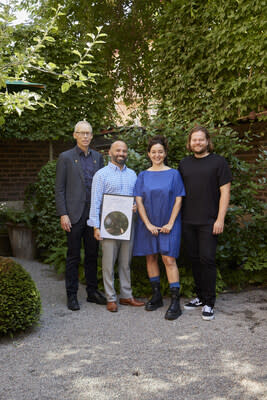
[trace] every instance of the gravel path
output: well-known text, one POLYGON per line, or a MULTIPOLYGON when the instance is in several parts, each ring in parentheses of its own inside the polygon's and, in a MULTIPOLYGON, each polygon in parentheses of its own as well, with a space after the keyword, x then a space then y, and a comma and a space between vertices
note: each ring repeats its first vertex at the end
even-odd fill
POLYGON ((173 400, 267 400, 266 334, 267 298, 267 290, 255 290, 234 294, 230 293, 221 295, 218 299, 216 307, 216 320, 208 322, 201 319, 200 310, 184 311, 182 316, 176 321, 165 321, 164 315, 170 301, 166 299, 163 308, 149 313, 142 309, 119 306, 119 313, 110 313, 102 306, 86 302, 85 289, 82 285, 79 290, 80 312, 71 312, 66 307, 64 281, 57 276, 48 265, 17 259, 30 273, 41 293, 43 311, 39 326, 14 338, 0 338, 0 400, 173 400))

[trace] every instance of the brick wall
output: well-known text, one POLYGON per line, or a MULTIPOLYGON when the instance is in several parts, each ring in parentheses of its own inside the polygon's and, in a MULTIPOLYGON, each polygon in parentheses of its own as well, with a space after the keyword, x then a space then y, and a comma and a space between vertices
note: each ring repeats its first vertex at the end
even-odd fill
MULTIPOLYGON (((10 140, 6 141, 0 141, 0 201, 15 201, 24 199, 24 191, 28 184, 36 181, 36 177, 41 167, 49 161, 49 142, 34 142, 26 140, 21 141, 15 140, 10 140)), ((266 122, 257 122, 252 126, 248 123, 242 123, 232 127, 239 132, 241 137, 246 130, 251 129, 253 134, 259 134, 265 131, 265 135, 258 138, 254 138, 253 143, 253 147, 249 152, 245 153, 239 154, 240 158, 253 163, 257 156, 259 146, 267 146, 266 122)), ((53 142, 53 155, 56 159, 61 152, 71 148, 75 142, 53 142)), ((109 141, 101 135, 93 138, 92 147, 98 150, 104 149, 105 151, 109 146, 109 141)), ((267 201, 267 188, 258 195, 263 200, 267 201)))
MULTIPOLYGON (((41 142, 34 142, 26 140, 21 141, 15 140, 9 140, 7 141, 0 141, 0 201, 15 201, 24 199, 24 191, 28 184, 35 182, 38 173, 42 166, 46 164, 49 160, 49 142, 39 141, 41 142)), ((74 142, 55 142, 53 145, 53 153, 55 159, 61 152, 71 148, 74 144, 74 142)))
POLYGON ((22 200, 25 187, 30 183, 34 182, 37 173, 41 167, 43 165, 48 161, 49 153, 48 144, 25 141, 20 141, 10 140, 9 142, 0 142, 0 200, 22 200))
MULTIPOLYGON (((238 132, 240 137, 242 138, 245 132, 249 131, 253 138, 251 144, 252 148, 249 151, 240 153, 237 154, 239 158, 246 161, 250 163, 254 163, 258 156, 260 148, 267 150, 267 121, 260 121, 252 123, 248 121, 247 121, 231 126, 231 127, 238 132)), ((267 187, 265 184, 265 189, 260 191, 257 197, 258 198, 266 202, 267 200, 267 187)), ((266 177, 267 179, 267 174, 266 177)))

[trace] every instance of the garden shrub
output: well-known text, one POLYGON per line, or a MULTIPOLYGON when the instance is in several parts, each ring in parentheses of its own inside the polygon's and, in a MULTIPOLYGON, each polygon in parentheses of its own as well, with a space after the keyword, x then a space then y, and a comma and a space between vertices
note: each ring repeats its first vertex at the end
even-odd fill
POLYGON ((0 257, 0 335, 10 334, 11 335, 18 331, 25 331, 25 330, 38 322, 41 310, 41 303, 40 294, 28 272, 23 269, 21 265, 8 258, 0 257))
POLYGON ((36 208, 38 221, 37 226, 37 247, 44 250, 49 254, 52 247, 57 247, 60 242, 60 246, 66 242, 66 236, 60 225, 59 218, 56 214, 55 193, 56 161, 51 161, 42 167, 38 174, 35 186, 36 194, 36 208))

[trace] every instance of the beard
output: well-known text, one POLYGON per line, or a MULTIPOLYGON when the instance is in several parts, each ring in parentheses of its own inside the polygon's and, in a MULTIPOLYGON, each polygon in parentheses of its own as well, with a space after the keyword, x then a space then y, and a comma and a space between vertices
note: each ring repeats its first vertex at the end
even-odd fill
POLYGON ((126 162, 126 156, 125 158, 117 157, 113 157, 113 159, 116 163, 120 165, 124 165, 126 162))
POLYGON ((192 149, 192 150, 194 154, 198 154, 199 155, 204 154, 208 152, 209 152, 208 147, 204 147, 198 150, 192 149))

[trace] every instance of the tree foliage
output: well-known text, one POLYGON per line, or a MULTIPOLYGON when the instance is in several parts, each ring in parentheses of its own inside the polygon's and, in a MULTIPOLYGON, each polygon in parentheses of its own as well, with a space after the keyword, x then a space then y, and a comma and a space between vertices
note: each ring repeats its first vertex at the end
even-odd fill
MULTIPOLYGON (((135 101, 141 109, 146 109, 153 101, 161 114, 171 123, 195 119, 213 122, 231 121, 253 110, 260 111, 266 104, 266 81, 264 70, 266 62, 265 42, 266 20, 261 16, 266 14, 266 0, 239 0, 213 1, 209 0, 189 2, 185 0, 159 1, 131 0, 97 1, 79 0, 75 2, 71 0, 63 0, 61 9, 65 15, 60 15, 57 24, 58 29, 56 41, 59 50, 56 56, 62 61, 61 53, 71 46, 77 47, 76 57, 86 42, 86 35, 98 26, 103 26, 103 30, 107 35, 106 44, 95 59, 94 72, 100 67, 103 81, 99 80, 102 103, 97 95, 95 101, 88 104, 97 118, 107 125, 111 119, 94 111, 100 101, 98 110, 106 109, 107 104, 113 104, 115 96, 123 96, 127 105, 131 101, 135 101), (68 40, 65 47, 62 43, 62 38, 68 40)), ((29 7, 35 5, 34 12, 36 23, 51 18, 53 11, 59 5, 59 0, 24 0, 23 4, 29 7)), ((87 88, 91 99, 91 85, 87 88)), ((110 105, 108 115, 114 111, 110 105)), ((63 102, 58 98, 57 106, 63 102)))
MULTIPOLYGON (((65 138, 69 138, 75 124, 78 120, 88 119, 95 130, 102 126, 110 123, 113 112, 114 106, 112 90, 110 90, 111 85, 111 81, 103 67, 102 56, 102 47, 96 45, 92 52, 93 57, 90 64, 84 65, 88 72, 95 73, 94 82, 86 82, 86 86, 80 87, 74 86, 70 87, 67 94, 60 91, 61 83, 56 76, 37 71, 28 75, 28 80, 41 82, 47 86, 43 94, 43 99, 50 99, 56 107, 49 105, 42 109, 38 108, 35 110, 25 111, 20 117, 14 113, 6 118, 6 123, 2 130, 2 137, 15 137, 19 139, 28 138, 32 140, 41 140, 65 138)), ((50 44, 43 50, 44 56, 48 61, 52 60, 60 65, 65 64, 70 64, 77 56, 70 51, 74 47, 82 52, 83 44, 74 42, 72 37, 57 32, 54 36, 57 46, 50 44)), ((17 36, 20 41, 28 35, 28 31, 23 31, 17 32, 17 36)))
MULTIPOLYGON (((151 72, 152 59, 151 44, 155 37, 156 33, 156 19, 162 7, 162 0, 117 0, 113 1, 109 0, 104 1, 80 0, 74 2, 71 0, 42 0, 37 4, 40 4, 39 14, 44 15, 47 19, 51 14, 51 7, 57 7, 58 3, 62 4, 62 8, 67 18, 62 17, 59 22, 59 27, 60 31, 78 37, 82 40, 85 34, 96 26, 102 26, 104 31, 107 35, 106 42, 103 52, 103 61, 104 67, 112 79, 113 87, 117 96, 122 96, 127 103, 140 100, 140 104, 147 104, 150 97, 150 88, 148 83, 151 72)), ((24 3, 31 4, 35 1, 25 0, 24 3)))
POLYGON ((52 100, 47 96, 43 97, 39 94, 30 92, 26 90, 18 93, 9 93, 6 89, 6 80, 23 80, 38 79, 48 75, 52 76, 57 85, 57 89, 64 93, 73 87, 79 88, 83 87, 87 87, 87 83, 95 83, 95 79, 98 74, 89 68, 92 62, 93 56, 93 48, 102 44, 105 34, 101 32, 101 28, 97 28, 96 34, 87 32, 85 40, 81 49, 75 48, 75 41, 66 46, 68 39, 60 38, 64 45, 63 58, 60 52, 60 46, 56 46, 56 41, 58 29, 57 24, 58 18, 63 17, 60 4, 56 9, 52 9, 49 20, 40 20, 39 24, 33 23, 25 28, 21 26, 12 26, 11 23, 14 18, 10 6, 5 6, 0 4, 2 15, 0 22, 0 90, 0 102, 1 106, 0 117, 0 124, 4 123, 5 115, 15 111, 20 115, 25 108, 32 111, 38 106, 44 107, 46 104, 55 107, 53 100, 55 92, 51 93, 52 100), (49 49, 56 49, 59 56, 55 55, 49 54, 49 49))
POLYGON ((266 52, 265 45, 267 20, 262 17, 267 13, 266 0, 226 0, 222 1, 198 0, 191 2, 184 0, 174 0, 165 2, 163 13, 158 19, 158 35, 153 45, 154 59, 153 79, 152 84, 156 98, 160 104, 160 112, 173 122, 183 120, 201 119, 208 122, 235 121, 240 115, 245 115, 252 111, 261 111, 266 104, 266 77, 264 69, 266 62, 266 52))

